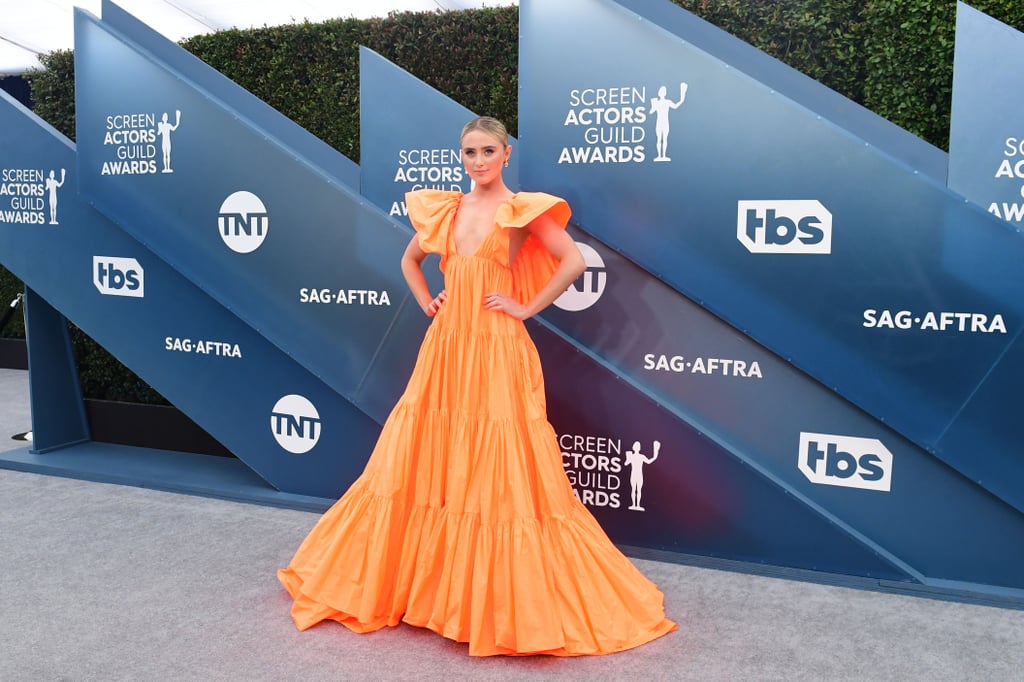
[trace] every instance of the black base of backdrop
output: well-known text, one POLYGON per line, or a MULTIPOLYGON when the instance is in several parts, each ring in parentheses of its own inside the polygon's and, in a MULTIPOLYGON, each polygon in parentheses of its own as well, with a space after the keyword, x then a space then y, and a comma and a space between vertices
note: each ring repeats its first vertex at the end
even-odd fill
MULTIPOLYGON (((91 435, 94 441, 201 454, 231 457, 235 456, 193 421, 175 407, 100 400, 86 398, 84 402, 91 435)), ((0 338, 0 369, 28 370, 27 346, 24 339, 10 339, 0 338)))
POLYGON ((169 406, 128 403, 90 399, 85 399, 85 408, 93 441, 165 450, 231 457, 232 453, 189 418, 176 408, 169 406))
POLYGON ((26 343, 24 339, 10 338, 0 338, 0 368, 7 369, 13 369, 28 370, 28 359, 26 343))

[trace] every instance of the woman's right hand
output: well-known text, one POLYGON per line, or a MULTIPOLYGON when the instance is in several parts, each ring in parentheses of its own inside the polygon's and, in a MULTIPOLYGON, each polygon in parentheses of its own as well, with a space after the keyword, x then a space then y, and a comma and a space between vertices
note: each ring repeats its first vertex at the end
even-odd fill
POLYGON ((447 297, 446 290, 442 290, 427 306, 426 313, 428 316, 432 317, 438 313, 443 303, 446 301, 447 297))

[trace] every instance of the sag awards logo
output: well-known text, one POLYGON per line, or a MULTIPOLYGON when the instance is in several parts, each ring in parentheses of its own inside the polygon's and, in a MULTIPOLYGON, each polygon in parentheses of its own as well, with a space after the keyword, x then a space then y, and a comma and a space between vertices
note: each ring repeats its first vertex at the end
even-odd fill
POLYGON ((0 223, 15 224, 58 225, 58 191, 64 184, 66 177, 65 169, 59 169, 60 177, 58 181, 55 170, 49 170, 47 175, 40 169, 26 169, 4 168, 0 173, 0 223))
POLYGON ((568 107, 562 126, 578 132, 575 144, 562 147, 558 157, 558 164, 641 163, 651 158, 655 162, 671 162, 669 142, 673 112, 684 104, 689 84, 680 82, 678 99, 671 99, 667 85, 658 86, 655 94, 645 86, 624 86, 571 89, 567 101, 568 107))
POLYGON ((181 122, 181 110, 175 110, 174 123, 170 122, 168 114, 140 113, 110 115, 106 117, 106 128, 103 140, 104 147, 109 149, 110 158, 104 160, 101 169, 101 175, 141 175, 174 172, 171 163, 172 135, 178 128, 181 122))
MULTIPOLYGON (((1024 138, 1008 137, 1004 142, 1003 157, 994 175, 995 179, 1007 178, 1012 182, 1018 182, 1024 179, 1024 138)), ((1016 202, 992 202, 988 208, 989 212, 1008 221, 1015 222, 1024 221, 1024 203, 1016 202)), ((1020 189, 1020 194, 1024 199, 1024 184, 1020 189)))
POLYGON ((310 451, 317 443, 321 434, 321 420, 318 412, 313 404, 302 395, 290 394, 279 399, 272 409, 270 423, 272 432, 279 445, 289 453, 302 454, 310 451))
POLYGON ((218 216, 218 230, 223 241, 230 249, 238 253, 249 253, 259 248, 265 239, 269 228, 269 217, 265 206, 259 196, 247 191, 237 191, 228 196, 221 205, 218 216))
POLYGON ((603 437, 568 434, 560 434, 559 441, 565 470, 576 497, 585 505, 595 507, 621 508, 628 498, 628 509, 634 511, 647 511, 642 503, 645 468, 655 462, 660 455, 661 441, 653 440, 648 451, 641 441, 634 441, 631 448, 623 450, 622 440, 603 437))
MULTIPOLYGON (((423 189, 430 189, 452 191, 466 191, 463 184, 467 177, 461 161, 461 153, 459 149, 444 148, 440 149, 399 149, 393 180, 397 190, 403 195, 408 191, 423 189)), ((407 216, 407 208, 403 200, 394 200, 388 215, 407 216)))
POLYGON ((565 311, 576 312, 589 308, 597 302, 605 291, 607 279, 605 264, 599 253, 587 244, 576 242, 586 264, 586 270, 554 302, 555 306, 565 311))

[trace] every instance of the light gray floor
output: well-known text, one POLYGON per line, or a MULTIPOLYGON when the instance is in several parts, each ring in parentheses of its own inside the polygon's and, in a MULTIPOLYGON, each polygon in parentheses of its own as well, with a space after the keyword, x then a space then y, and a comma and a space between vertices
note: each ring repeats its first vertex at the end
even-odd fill
MULTIPOLYGON (((288 598, 274 578, 315 520, 315 514, 0 469, 0 681, 53 680, 518 680, 522 679, 663 680, 1024 680, 1024 612, 871 592, 648 561, 635 561, 665 591, 669 615, 681 623, 679 631, 638 649, 606 657, 573 659, 542 657, 471 659, 463 646, 407 625, 361 637, 331 623, 300 633, 290 624, 288 598)), ((0 449, 25 446, 9 436, 29 429, 25 372, 0 369, 0 449)))

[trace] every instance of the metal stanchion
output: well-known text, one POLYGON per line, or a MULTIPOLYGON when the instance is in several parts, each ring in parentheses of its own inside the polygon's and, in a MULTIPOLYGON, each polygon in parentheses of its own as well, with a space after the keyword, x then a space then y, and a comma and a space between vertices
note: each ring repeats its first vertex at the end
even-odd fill
MULTIPOLYGON (((24 294, 19 292, 13 300, 0 318, 0 334, 8 323, 13 315, 16 309, 23 299, 24 294)), ((22 433, 19 433, 12 436, 13 440, 32 442, 32 431, 22 433)))

